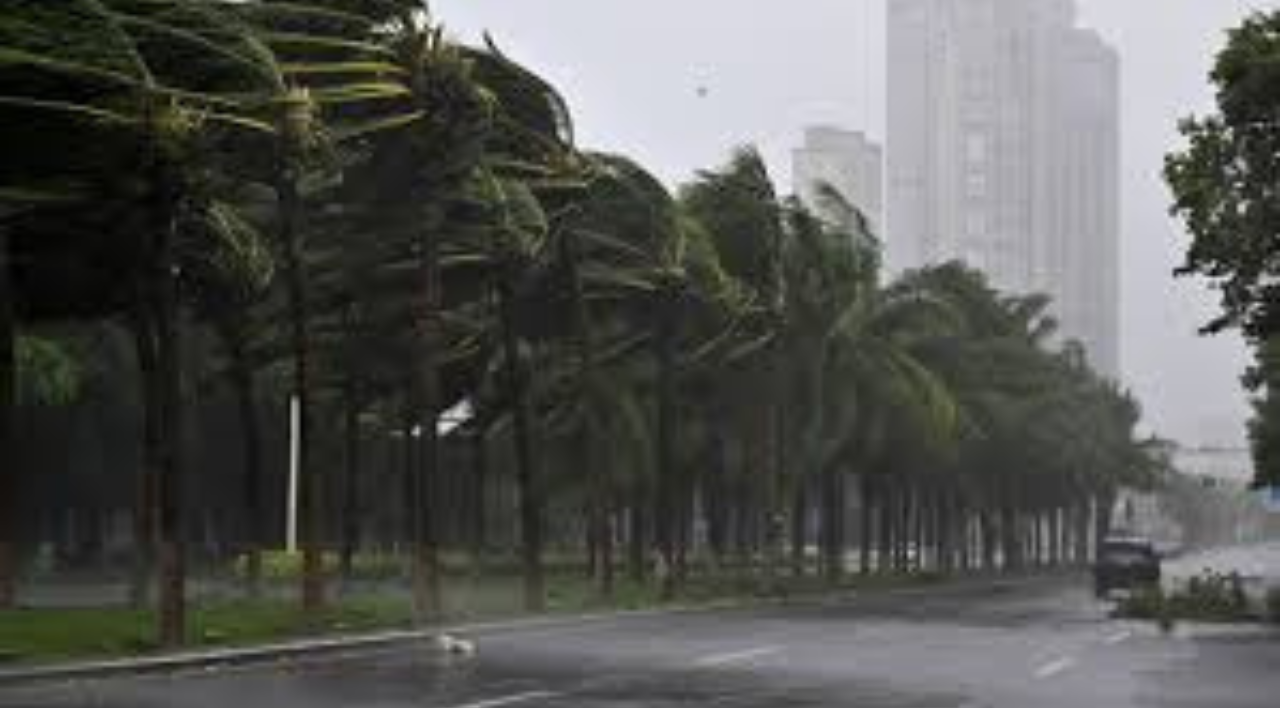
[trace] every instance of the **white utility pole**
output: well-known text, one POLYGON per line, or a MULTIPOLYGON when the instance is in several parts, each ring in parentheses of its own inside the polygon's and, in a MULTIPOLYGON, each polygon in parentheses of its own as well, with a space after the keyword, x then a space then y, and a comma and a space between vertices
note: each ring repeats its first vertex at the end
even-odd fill
POLYGON ((297 551, 297 541, 298 529, 297 518, 299 467, 299 441, 300 405, 296 396, 291 396, 289 403, 289 470, 286 527, 287 525, 287 552, 293 553, 297 551))

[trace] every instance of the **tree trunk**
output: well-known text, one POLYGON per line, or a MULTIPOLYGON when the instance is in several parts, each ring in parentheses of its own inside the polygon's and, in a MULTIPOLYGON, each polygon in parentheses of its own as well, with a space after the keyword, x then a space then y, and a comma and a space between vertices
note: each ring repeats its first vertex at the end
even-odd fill
POLYGON ((542 557, 542 532, 543 512, 541 490, 534 474, 527 391, 515 324, 514 289, 510 270, 506 270, 499 289, 499 300, 504 351, 506 356, 506 376, 513 417, 513 436, 517 481, 520 499, 521 550, 524 584, 524 604, 526 610, 537 612, 544 609, 545 597, 542 557))
POLYGON ((439 562, 437 517, 435 512, 436 498, 440 490, 439 418, 442 403, 439 372, 441 348, 440 314, 443 300, 439 256, 439 241, 433 236, 419 239, 419 265, 413 312, 413 361, 411 369, 413 397, 412 402, 417 434, 418 455, 416 504, 412 507, 416 518, 413 557, 413 590, 415 617, 419 622, 437 619, 442 611, 441 582, 439 562))
MULTIPOLYGON (((791 573, 794 578, 802 578, 805 574, 805 547, 807 540, 807 516, 808 508, 806 484, 803 480, 797 480, 793 495, 793 500, 791 512, 791 545, 790 549, 791 573)), ((825 529, 820 526, 820 533, 825 533, 825 529)))
POLYGON ((1093 547, 1096 552, 1111 531, 1112 513, 1116 500, 1116 493, 1112 490, 1107 490, 1095 496, 1094 511, 1094 528, 1093 547))
POLYGON ((246 518, 244 541, 244 549, 246 564, 246 588, 251 597, 259 597, 261 589, 262 550, 265 538, 262 503, 262 430, 257 408, 253 374, 241 344, 235 343, 231 351, 233 365, 232 382, 236 400, 243 446, 242 491, 246 518))
POLYGON ((574 329, 578 359, 579 411, 575 451, 579 466, 578 473, 587 486, 587 513, 588 579, 599 579, 602 597, 609 598, 612 594, 612 559, 605 556, 611 552, 609 533, 609 484, 601 463, 597 462, 597 452, 603 440, 595 425, 597 411, 604 402, 596 367, 593 325, 581 280, 578 252, 572 234, 565 233, 559 244, 560 260, 567 273, 574 315, 574 329))
POLYGON ((859 534, 859 571, 861 575, 866 576, 872 572, 871 559, 871 554, 873 539, 873 509, 874 495, 869 476, 864 475, 859 478, 859 490, 861 494, 860 507, 859 534))
POLYGON ((183 457, 184 421, 178 266, 172 249, 173 233, 167 229, 163 234, 153 273, 155 319, 160 421, 159 428, 160 435, 156 500, 156 514, 158 525, 160 588, 159 599, 159 618, 160 644, 165 647, 180 647, 185 641, 185 539, 182 525, 184 468, 183 457))
POLYGON ((1025 535, 1031 558, 1031 566, 1037 568, 1043 566, 1043 515, 1038 511, 1033 511, 1024 515, 1027 527, 1025 535))
POLYGON ((926 559, 928 542, 927 532, 928 528, 928 515, 927 494, 921 489, 917 487, 911 491, 910 500, 912 524, 913 531, 911 545, 908 551, 911 572, 919 572, 923 570, 926 559))
MULTIPOLYGON (((598 544, 600 521, 600 512, 596 499, 590 498, 583 508, 583 516, 585 520, 582 526, 586 553, 586 561, 584 567, 586 581, 594 581, 597 577, 598 563, 599 559, 598 544)), ((584 482, 590 484, 591 480, 585 477, 580 476, 584 482)))
POLYGON ((614 559, 615 515, 611 507, 606 505, 603 516, 604 520, 601 534, 599 538, 600 568, 600 586, 601 596, 607 600, 612 599, 614 592, 615 561, 614 559))
MULTIPOLYGON (((414 392, 406 387, 403 392, 400 422, 402 441, 400 504, 400 539, 404 547, 411 548, 418 534, 417 525, 419 519, 414 509, 419 506, 418 495, 420 489, 416 442, 414 435, 415 417, 412 398, 414 392)), ((412 575, 412 560, 409 565, 412 575)))
POLYGON ((678 512, 678 523, 676 537, 676 553, 674 570, 676 588, 683 587, 688 577, 688 556, 691 544, 694 495, 695 487, 691 484, 686 482, 679 493, 678 512))
POLYGON ((632 581, 638 585, 644 582, 647 576, 645 563, 646 531, 647 520, 645 510, 647 501, 643 486, 637 483, 631 494, 628 522, 628 558, 629 574, 632 581))
POLYGON ((714 569, 718 571, 724 563, 728 539, 729 502, 725 468, 725 441, 718 408, 713 407, 708 416, 710 428, 710 436, 707 449, 708 457, 707 467, 709 475, 704 488, 703 509, 707 525, 707 539, 714 569))
POLYGON ((836 584, 841 580, 843 565, 843 541, 839 527, 842 511, 839 488, 840 478, 838 471, 828 469, 822 478, 821 517, 821 552, 824 578, 828 584, 836 584))
POLYGON ((943 575, 951 573, 954 568, 954 542, 956 506, 949 491, 941 488, 935 495, 934 511, 933 515, 934 521, 935 569, 943 575))
POLYGON ((1022 564, 1022 550, 1019 529, 1018 514, 1007 492, 1001 512, 1000 525, 1003 549, 1003 570, 1010 571, 1020 569, 1022 564))
POLYGON ((1049 521, 1049 563, 1056 568, 1062 564, 1060 510, 1055 506, 1050 510, 1049 521))
POLYGON ((344 590, 349 590, 353 577, 354 558, 360 541, 360 508, 359 499, 360 443, 359 409, 360 405, 358 382, 350 369, 343 388, 343 419, 344 449, 343 496, 341 516, 342 520, 342 534, 340 558, 340 576, 344 590))
POLYGON ((877 500, 877 529, 878 533, 877 568, 880 573, 890 573, 893 569, 893 530, 894 504, 893 500, 894 492, 892 488, 885 486, 876 494, 877 500))
POLYGON ((278 173, 276 188, 279 221, 278 239, 284 258, 292 360, 292 392, 298 407, 297 450, 297 503, 298 525, 302 555, 301 595, 303 611, 313 616, 321 610, 325 602, 324 593, 323 559, 321 554, 319 484, 314 472, 311 433, 313 414, 313 403, 311 394, 312 346, 308 320, 310 311, 309 290, 300 235, 297 227, 301 211, 297 174, 292 170, 283 168, 278 173))
POLYGON ((1075 507, 1074 523, 1075 545, 1075 563, 1080 566, 1085 566, 1090 562, 1089 549, 1089 504, 1087 499, 1079 501, 1075 507))
POLYGON ((898 560, 897 569, 901 572, 909 572, 911 568, 911 559, 910 546, 916 536, 916 531, 914 507, 914 494, 910 486, 905 486, 899 495, 900 515, 899 519, 898 548, 898 560))
POLYGON ((142 403, 142 415, 140 467, 134 483, 134 507, 132 515, 133 552, 129 594, 130 605, 138 611, 149 607, 156 562, 157 520, 155 512, 157 505, 156 497, 160 471, 159 465, 161 436, 160 381, 155 322, 145 286, 132 322, 136 356, 141 380, 142 403))
POLYGON ((437 520, 434 513, 433 492, 437 487, 435 481, 437 474, 434 468, 438 468, 439 446, 436 428, 437 416, 435 412, 427 411, 423 423, 418 426, 421 435, 417 440, 417 483, 416 504, 412 510, 417 519, 412 555, 414 613, 416 622, 420 623, 438 620, 443 610, 441 581, 437 541, 437 520))
POLYGON ((0 224, 0 610, 15 606, 19 540, 18 519, 19 486, 16 471, 14 440, 16 397, 16 314, 11 281, 12 275, 8 234, 4 226, 0 224))
POLYGON ((749 486, 744 482, 740 480, 734 485, 734 506, 733 510, 734 540, 736 558, 737 572, 741 577, 753 571, 752 539, 751 535, 752 527, 751 515, 752 511, 752 505, 749 486))
POLYGON ((471 559, 473 576, 478 577, 482 574, 487 540, 487 501, 488 467, 485 429, 477 424, 471 435, 472 483, 471 559))
POLYGON ((655 352, 657 363, 657 439, 656 443, 657 497, 655 524, 658 532, 657 543, 664 570, 660 574, 660 598, 668 601, 675 595, 675 545, 674 528, 676 509, 674 498, 676 492, 674 441, 676 377, 674 301, 662 297, 658 315, 658 325, 655 331, 655 352))

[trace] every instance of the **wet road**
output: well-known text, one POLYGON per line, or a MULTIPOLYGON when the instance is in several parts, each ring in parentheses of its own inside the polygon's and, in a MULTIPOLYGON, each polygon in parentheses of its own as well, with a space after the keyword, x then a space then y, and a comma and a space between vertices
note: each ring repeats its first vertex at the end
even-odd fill
POLYGON ((482 631, 469 635, 479 644, 476 657, 447 657, 427 646, 296 663, 196 672, 170 676, 0 689, 0 704, 431 706, 727 705, 1032 706, 1162 705, 1273 706, 1280 704, 1280 634, 1255 628, 1182 626, 1166 637, 1150 624, 1108 619, 1108 606, 1093 599, 1083 578, 981 583, 863 596, 788 607, 641 616, 482 631))

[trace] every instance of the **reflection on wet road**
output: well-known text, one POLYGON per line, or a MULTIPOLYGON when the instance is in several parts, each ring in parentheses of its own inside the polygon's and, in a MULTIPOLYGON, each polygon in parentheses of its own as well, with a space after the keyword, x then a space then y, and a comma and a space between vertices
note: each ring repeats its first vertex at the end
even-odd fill
POLYGON ((649 615, 490 630, 473 635, 480 649, 475 657, 446 657, 426 646, 312 661, 166 676, 0 690, 0 702, 44 704, 233 705, 462 705, 466 706, 593 705, 1276 705, 1280 699, 1274 668, 1280 667, 1280 634, 1256 628, 1181 626, 1166 636, 1150 624, 1110 619, 1107 605, 1093 599, 1084 576, 1026 581, 982 582, 763 609, 649 615))

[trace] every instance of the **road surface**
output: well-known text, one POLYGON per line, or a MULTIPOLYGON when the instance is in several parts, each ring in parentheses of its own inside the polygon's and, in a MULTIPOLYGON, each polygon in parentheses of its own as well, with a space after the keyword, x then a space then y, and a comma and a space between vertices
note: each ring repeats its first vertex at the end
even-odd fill
POLYGON ((484 631, 470 636, 479 649, 474 657, 451 657, 428 645, 304 662, 192 672, 167 676, 0 688, 0 704, 72 705, 321 706, 706 706, 1099 706, 1274 706, 1280 703, 1280 633, 1255 627, 1181 626, 1167 636, 1148 623, 1109 619, 1107 605, 1093 599, 1084 577, 1014 582, 986 582, 835 599, 807 605, 628 617, 484 631))

